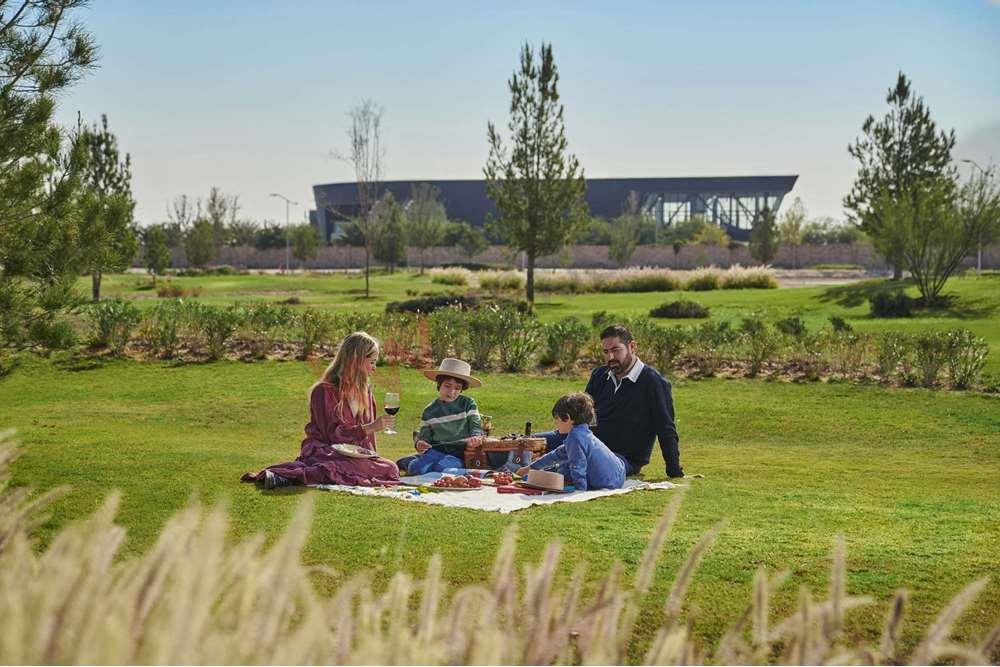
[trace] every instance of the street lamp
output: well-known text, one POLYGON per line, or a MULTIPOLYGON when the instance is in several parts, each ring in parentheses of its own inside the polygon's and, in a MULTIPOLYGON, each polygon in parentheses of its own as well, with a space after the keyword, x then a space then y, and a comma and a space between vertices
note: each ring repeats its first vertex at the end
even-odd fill
POLYGON ((298 205, 298 203, 293 201, 281 194, 277 193, 270 193, 270 197, 277 197, 283 199, 286 204, 286 262, 285 271, 286 273, 290 272, 290 246, 289 215, 289 209, 290 205, 298 205))
MULTIPOLYGON (((981 276, 981 266, 982 244, 982 234, 981 231, 977 240, 977 276, 981 276)), ((962 159, 959 161, 969 164, 977 169, 985 176, 987 175, 987 171, 981 167, 978 163, 971 159, 962 159)))

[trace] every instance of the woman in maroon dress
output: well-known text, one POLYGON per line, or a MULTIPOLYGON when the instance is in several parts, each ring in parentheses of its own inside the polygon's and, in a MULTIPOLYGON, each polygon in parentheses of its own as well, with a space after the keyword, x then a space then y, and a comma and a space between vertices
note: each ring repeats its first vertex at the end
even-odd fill
POLYGON ((392 461, 382 458, 351 458, 333 449, 332 444, 354 444, 376 452, 375 433, 393 425, 396 417, 388 415, 375 417, 376 409, 369 378, 375 368, 379 353, 378 342, 365 332, 357 332, 349 335, 342 342, 333 361, 312 389, 310 399, 310 421, 305 428, 306 436, 302 443, 299 457, 294 461, 273 465, 256 474, 246 473, 242 481, 254 482, 268 489, 293 484, 335 484, 368 486, 397 483, 399 478, 398 468, 392 461))

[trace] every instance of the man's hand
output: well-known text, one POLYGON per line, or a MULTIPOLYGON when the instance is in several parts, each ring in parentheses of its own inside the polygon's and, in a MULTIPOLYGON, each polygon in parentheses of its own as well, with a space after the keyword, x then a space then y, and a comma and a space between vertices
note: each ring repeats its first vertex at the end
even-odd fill
POLYGON ((515 471, 518 476, 522 477, 526 476, 530 468, 528 466, 524 466, 515 471))
POLYGON ((422 454, 432 447, 428 442, 422 440, 418 440, 414 446, 416 451, 420 454, 422 454))
POLYGON ((477 436, 472 436, 465 439, 465 442, 469 445, 474 446, 478 446, 482 444, 484 440, 484 436, 479 435, 477 436))

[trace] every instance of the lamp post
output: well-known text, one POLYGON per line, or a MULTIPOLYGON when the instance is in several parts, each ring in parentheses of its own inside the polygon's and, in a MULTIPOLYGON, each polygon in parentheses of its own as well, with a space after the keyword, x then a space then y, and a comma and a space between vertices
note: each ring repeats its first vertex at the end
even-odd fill
POLYGON ((280 198, 284 200, 286 204, 286 258, 285 271, 287 274, 290 270, 290 241, 289 218, 289 209, 290 205, 298 205, 298 203, 293 201, 281 194, 277 193, 271 193, 270 196, 280 198))
MULTIPOLYGON (((982 233, 981 231, 977 240, 977 276, 981 276, 982 237, 982 233)), ((987 172, 978 163, 971 159, 961 159, 961 162, 969 164, 977 169, 986 177, 987 172)))

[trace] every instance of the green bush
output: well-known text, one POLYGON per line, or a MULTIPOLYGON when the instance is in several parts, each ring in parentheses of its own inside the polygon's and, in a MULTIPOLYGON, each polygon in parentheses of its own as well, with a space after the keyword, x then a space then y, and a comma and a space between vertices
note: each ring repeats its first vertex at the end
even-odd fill
POLYGON ((285 329, 293 323, 294 310, 285 305, 278 305, 262 302, 247 304, 241 310, 240 314, 244 331, 244 339, 249 344, 252 355, 256 358, 264 358, 274 345, 285 329))
POLYGON ((772 358, 781 345, 780 334, 759 316, 751 316, 742 320, 740 328, 742 341, 746 351, 746 356, 748 363, 748 377, 756 377, 767 361, 772 358))
POLYGON ((307 359, 314 351, 316 346, 328 340, 334 328, 334 317, 332 313, 311 308, 306 308, 296 316, 295 320, 302 335, 303 347, 301 357, 307 359))
POLYGON ((500 329, 501 333, 498 345, 501 366, 505 370, 513 372, 520 372, 527 368, 533 356, 538 349, 543 327, 539 322, 530 315, 521 313, 515 309, 509 308, 502 308, 497 313, 501 324, 500 329))
POLYGON ((677 360, 683 352, 691 343, 692 335, 690 328, 681 326, 674 326, 670 327, 656 327, 646 345, 651 360, 659 371, 663 373, 670 373, 674 368, 677 360))
POLYGON ((830 316, 829 319, 833 331, 847 333, 854 331, 853 327, 843 318, 839 316, 830 316))
POLYGON ((708 321, 697 327, 693 333, 693 350, 689 355, 701 376, 710 377, 715 375, 725 355, 729 349, 736 341, 739 335, 730 325, 728 321, 714 322, 708 321))
POLYGON ((910 336, 899 332, 888 331, 877 334, 875 338, 875 354, 877 371, 883 382, 888 382, 896 372, 899 366, 910 353, 912 348, 912 342, 910 336))
POLYGON ((76 332, 70 323, 52 313, 48 313, 44 316, 35 318, 29 323, 28 336, 31 343, 49 350, 60 350, 67 349, 75 345, 78 340, 76 332))
POLYGON ((804 321, 798 315, 778 320, 775 324, 775 328, 782 333, 795 339, 799 339, 807 335, 807 328, 804 321))
POLYGON ((133 303, 117 299, 112 299, 98 302, 88 307, 86 311, 86 316, 90 321, 92 329, 91 343, 96 346, 108 347, 116 357, 123 352, 133 332, 141 320, 141 312, 133 303))
POLYGON ((884 291, 877 293, 869 298, 871 317, 878 317, 889 318, 898 317, 910 317, 914 306, 914 300, 901 291, 884 291))
POLYGON ((779 286, 776 280, 769 270, 758 267, 746 268, 735 267, 726 272, 721 278, 721 288, 726 289, 777 289, 779 286))
POLYGON ((466 312, 466 321, 471 365, 477 369, 486 369, 490 367, 492 358, 502 339, 502 329, 503 323, 499 314, 499 308, 494 305, 466 312))
POLYGON ((478 297, 455 294, 440 294, 401 301, 388 303, 385 308, 385 312, 403 312, 428 314, 440 309, 456 306, 464 308, 476 307, 479 302, 478 297))
POLYGON ((383 350, 387 358, 394 361, 403 359, 416 347, 419 329, 419 316, 409 313, 385 313, 379 319, 376 326, 383 350))
POLYGON ((671 302, 662 304, 650 310, 649 313, 650 317, 679 319, 692 318, 704 318, 709 317, 709 307, 687 300, 679 300, 671 302))
POLYGON ((665 273, 641 272, 634 275, 627 275, 600 285, 597 291, 611 293, 622 293, 627 292, 634 293, 679 291, 683 289, 683 285, 679 279, 672 275, 665 273))
POLYGON ((461 268, 450 268, 448 269, 431 269, 430 274, 432 283, 454 286, 468 286, 470 273, 467 269, 461 268))
POLYGON ((170 358, 174 357, 180 345, 181 339, 181 332, 187 321, 190 309, 182 300, 167 300, 156 304, 146 311, 142 328, 144 337, 157 355, 163 358, 170 358))
POLYGON ((207 306, 203 305, 191 311, 193 329, 195 334, 205 346, 210 359, 215 360, 220 359, 225 353, 227 343, 243 323, 243 310, 237 305, 226 307, 207 306))
POLYGON ((688 291, 710 291, 719 289, 720 285, 720 280, 718 274, 713 271, 703 270, 705 271, 695 271, 693 276, 686 282, 684 289, 688 291))
POLYGON ((545 361, 557 363, 562 370, 568 372, 572 371, 575 366, 581 351, 590 339, 591 331, 587 325, 575 317, 570 316, 545 327, 547 342, 547 347, 544 357, 545 361))
POLYGON ((949 362, 951 341, 950 342, 948 332, 938 331, 925 331, 917 335, 915 339, 915 360, 921 384, 925 387, 932 387, 936 384, 941 371, 949 362))
POLYGON ((465 350, 466 322, 465 313, 459 308, 454 307, 435 310, 427 318, 431 350, 434 357, 437 362, 446 357, 453 357, 462 358, 465 350))
POLYGON ((481 288, 494 292, 519 290, 524 288, 524 276, 515 272, 490 272, 479 276, 479 283, 481 288))
POLYGON ((953 388, 964 389, 974 384, 984 367, 989 350, 989 346, 983 338, 976 337, 972 332, 966 329, 960 329, 947 332, 946 336, 947 346, 947 364, 949 380, 953 388))

